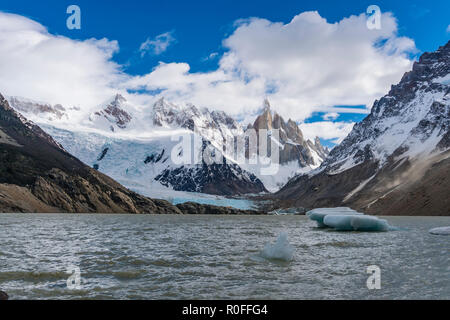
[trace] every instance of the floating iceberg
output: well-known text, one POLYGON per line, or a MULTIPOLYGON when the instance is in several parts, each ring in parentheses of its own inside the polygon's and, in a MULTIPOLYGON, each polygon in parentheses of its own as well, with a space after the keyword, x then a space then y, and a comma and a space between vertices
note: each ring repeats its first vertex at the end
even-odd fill
POLYGON ((346 207, 338 207, 336 208, 318 208, 307 212, 306 214, 309 218, 310 219, 317 222, 318 227, 322 228, 326 228, 328 226, 323 223, 325 216, 332 215, 346 216, 355 215, 364 215, 350 208, 346 207))
POLYGON ((330 227, 340 231, 350 231, 354 230, 351 223, 351 219, 356 216, 354 215, 337 215, 331 214, 324 217, 322 225, 325 227, 330 227))
POLYGON ((260 254, 263 258, 276 260, 289 261, 293 260, 294 248, 290 244, 288 240, 288 236, 286 232, 282 232, 278 237, 275 243, 270 243, 266 244, 264 248, 260 254))
POLYGON ((333 228, 339 231, 387 231, 395 229, 391 227, 386 220, 371 216, 359 215, 327 215, 324 219, 324 224, 329 227, 333 228))
POLYGON ((429 231, 430 234, 437 235, 450 235, 450 226, 446 227, 442 227, 434 228, 430 230, 429 231))
POLYGON ((322 208, 311 210, 305 214, 312 220, 317 222, 318 227, 323 228, 332 228, 339 231, 373 231, 375 232, 380 231, 399 230, 389 225, 387 221, 373 216, 368 216, 351 209, 349 208, 342 207, 338 208, 322 208))

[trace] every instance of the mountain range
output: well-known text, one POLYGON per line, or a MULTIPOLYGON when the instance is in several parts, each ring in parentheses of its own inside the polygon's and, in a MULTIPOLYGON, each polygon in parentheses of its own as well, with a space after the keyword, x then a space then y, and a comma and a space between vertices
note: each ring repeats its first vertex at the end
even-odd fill
POLYGON ((171 199, 181 196, 194 199, 203 194, 226 196, 248 195, 260 200, 270 200, 270 208, 304 207, 308 208, 346 206, 371 214, 384 215, 450 215, 450 166, 450 42, 433 52, 423 54, 413 67, 385 96, 374 102, 370 114, 353 128, 349 135, 331 151, 321 145, 319 137, 312 141, 304 138, 301 128, 294 120, 286 120, 274 110, 266 98, 262 110, 253 123, 244 125, 225 113, 197 107, 191 104, 180 106, 161 98, 148 107, 134 105, 119 93, 87 114, 81 108, 49 104, 18 97, 1 97, 0 118, 0 204, 12 211, 123 212, 185 212, 206 211, 200 204, 175 205, 163 200, 153 200, 145 196, 171 199), (267 132, 267 145, 274 146, 279 153, 279 167, 276 174, 262 174, 268 156, 257 147, 252 149, 249 136, 254 132, 258 147, 262 142, 260 134, 267 132), (244 141, 244 157, 237 157, 234 145, 230 148, 229 142, 244 141), (222 159, 216 163, 210 159, 222 159))
POLYGON ((292 120, 285 122, 283 118, 271 109, 268 100, 264 102, 263 112, 258 116, 253 125, 244 126, 224 112, 212 111, 189 104, 182 107, 161 98, 149 108, 141 108, 129 103, 122 95, 118 94, 85 117, 78 108, 66 108, 60 105, 53 106, 49 104, 16 97, 8 97, 9 102, 13 108, 39 125, 69 152, 87 164, 115 179, 127 187, 149 196, 157 190, 158 194, 168 197, 176 195, 173 191, 229 196, 278 191, 291 177, 300 172, 306 172, 318 167, 326 157, 329 151, 321 145, 318 138, 313 142, 304 138, 298 125, 292 120), (235 150, 226 146, 226 141, 234 141, 245 136, 253 128, 257 134, 262 129, 280 129, 280 166, 277 175, 261 175, 261 161, 251 165, 247 153, 247 159, 237 159, 235 150), (173 153, 185 154, 190 153, 192 158, 203 160, 197 162, 175 163, 173 153), (221 163, 206 163, 202 158, 208 153, 215 155, 220 154, 222 159, 221 163), (191 150, 189 145, 181 143, 176 139, 198 140, 202 142, 191 150))
POLYGON ((450 215, 450 149, 450 41, 435 52, 425 53, 415 62, 411 71, 406 73, 398 84, 392 86, 389 93, 374 103, 370 113, 364 120, 357 124, 341 144, 335 147, 319 168, 290 180, 274 197, 281 206, 299 205, 307 207, 349 206, 367 213, 391 215, 450 215))
POLYGON ((153 199, 145 197, 127 189, 109 177, 86 165, 70 154, 57 142, 34 123, 26 119, 11 107, 4 97, 0 94, 0 212, 42 212, 49 213, 58 212, 81 213, 133 213, 178 214, 207 213, 212 214, 256 214, 256 211, 229 208, 191 203, 180 204, 176 206, 165 200, 153 199))

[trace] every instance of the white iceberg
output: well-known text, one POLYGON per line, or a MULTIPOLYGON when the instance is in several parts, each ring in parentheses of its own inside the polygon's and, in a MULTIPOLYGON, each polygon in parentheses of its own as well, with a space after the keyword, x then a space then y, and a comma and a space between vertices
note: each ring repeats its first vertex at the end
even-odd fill
POLYGON ((339 231, 369 231, 374 232, 381 231, 398 230, 397 228, 390 226, 386 220, 373 216, 369 216, 346 207, 340 207, 336 208, 320 208, 312 210, 306 213, 309 218, 317 223, 318 227, 323 228, 332 228, 339 231))
POLYGON ((324 219, 323 223, 327 226, 335 229, 339 231, 385 231, 392 230, 395 229, 391 227, 386 220, 377 218, 373 216, 357 215, 327 215, 324 219))
POLYGON ((450 235, 450 226, 446 227, 442 227, 434 228, 430 230, 429 231, 430 234, 437 235, 450 235))
POLYGON ((263 258, 276 260, 289 261, 293 260, 294 248, 290 244, 288 240, 288 236, 286 232, 282 232, 277 239, 275 243, 271 244, 271 243, 266 244, 264 248, 260 254, 263 258))
POLYGON ((323 223, 324 227, 330 227, 340 231, 350 231, 354 230, 351 224, 351 219, 356 216, 354 215, 336 215, 330 214, 332 215, 328 215, 323 218, 323 223))
POLYGON ((318 227, 322 228, 326 228, 328 226, 323 223, 325 216, 332 215, 346 216, 355 215, 364 215, 350 208, 346 207, 337 207, 335 208, 318 208, 307 212, 306 214, 309 218, 310 219, 317 222, 318 227))

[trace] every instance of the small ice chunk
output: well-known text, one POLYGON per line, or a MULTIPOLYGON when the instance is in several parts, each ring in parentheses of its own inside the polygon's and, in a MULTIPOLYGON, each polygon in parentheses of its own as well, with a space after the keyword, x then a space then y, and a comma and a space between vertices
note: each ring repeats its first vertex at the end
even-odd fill
POLYGON ((267 243, 264 248, 260 253, 263 258, 276 260, 289 261, 293 260, 294 248, 289 244, 288 236, 286 232, 282 232, 278 237, 275 243, 267 243))
POLYGON ((429 233, 435 235, 450 235, 450 226, 446 226, 448 227, 442 227, 434 228, 430 230, 429 229, 429 233))
POLYGON ((327 227, 323 222, 325 216, 332 215, 346 216, 355 215, 364 215, 350 208, 346 207, 338 207, 336 208, 318 208, 307 212, 306 214, 311 220, 316 221, 317 225, 321 228, 325 228, 327 227))

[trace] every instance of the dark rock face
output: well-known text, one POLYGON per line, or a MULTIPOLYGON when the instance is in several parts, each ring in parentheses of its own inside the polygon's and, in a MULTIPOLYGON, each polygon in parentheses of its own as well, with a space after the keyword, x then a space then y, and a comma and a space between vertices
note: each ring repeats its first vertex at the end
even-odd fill
POLYGON ((301 205, 309 208, 325 206, 348 206, 367 213, 382 215, 450 215, 450 137, 450 84, 448 79, 450 72, 450 42, 435 52, 423 54, 419 61, 414 64, 412 71, 405 74, 399 84, 393 86, 387 95, 374 103, 371 113, 361 122, 354 126, 353 130, 341 144, 334 148, 318 170, 309 175, 300 176, 293 179, 274 196, 280 204, 301 205))
MULTIPOLYGON (((165 149, 163 149, 160 153, 156 153, 152 154, 149 156, 148 155, 144 161, 145 164, 153 163, 157 163, 161 161, 165 153, 165 149)), ((167 160, 167 157, 164 159, 167 160)))
POLYGON ((266 192, 267 191, 261 181, 254 175, 243 170, 237 164, 228 164, 225 159, 223 164, 210 164, 212 165, 201 164, 190 167, 183 166, 173 169, 166 169, 154 179, 166 186, 171 186, 175 191, 180 191, 196 192, 219 195, 230 195, 254 193, 266 192))
POLYGON ((0 94, 0 212, 56 212, 79 213, 142 213, 165 214, 184 214, 181 210, 167 201, 147 198, 125 188, 112 179, 85 165, 77 159, 69 154, 49 136, 37 126, 27 121, 12 109, 0 94))
MULTIPOLYGON (((267 192, 262 182, 254 175, 244 170, 238 165, 233 163, 229 163, 224 156, 222 163, 211 163, 207 164, 203 158, 201 164, 192 165, 166 169, 159 174, 155 179, 165 186, 170 187, 177 191, 197 192, 218 195, 230 195, 267 192)), ((203 152, 220 152, 211 146, 209 142, 204 141, 202 148, 203 152)))

